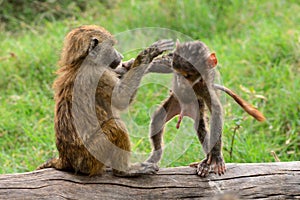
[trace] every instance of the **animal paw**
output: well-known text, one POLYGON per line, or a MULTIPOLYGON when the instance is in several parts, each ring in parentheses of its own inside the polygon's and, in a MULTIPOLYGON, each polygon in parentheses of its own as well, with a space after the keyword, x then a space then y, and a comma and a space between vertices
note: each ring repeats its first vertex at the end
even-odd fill
POLYGON ((143 163, 139 163, 134 165, 134 168, 137 168, 137 173, 140 174, 156 174, 159 169, 158 165, 156 163, 144 162, 143 163))
POLYGON ((165 51, 172 50, 174 48, 174 44, 173 40, 169 39, 164 39, 166 40, 160 40, 154 43, 150 46, 150 53, 151 53, 153 57, 155 57, 159 55, 165 51))
POLYGON ((214 172, 214 173, 219 175, 220 176, 226 172, 226 169, 224 160, 222 155, 217 155, 219 156, 212 156, 211 162, 210 164, 211 168, 214 172))
POLYGON ((205 159, 198 164, 196 172, 198 176, 199 175, 201 177, 205 177, 209 174, 210 168, 210 166, 207 162, 208 159, 205 159))
POLYGON ((204 177, 208 175, 210 171, 212 171, 216 174, 221 175, 225 173, 226 171, 225 163, 222 155, 215 155, 209 154, 206 159, 203 160, 199 163, 192 163, 191 162, 190 167, 195 167, 197 168, 196 172, 200 177, 204 177))

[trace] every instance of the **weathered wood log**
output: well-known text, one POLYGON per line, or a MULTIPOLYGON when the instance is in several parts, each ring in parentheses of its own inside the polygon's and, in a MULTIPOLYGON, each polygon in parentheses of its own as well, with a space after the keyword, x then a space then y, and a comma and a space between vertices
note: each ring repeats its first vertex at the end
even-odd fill
POLYGON ((25 173, 5 175, 0 175, 0 199, 176 199, 187 198, 202 199, 223 198, 226 194, 231 195, 228 199, 234 199, 233 196, 237 199, 300 199, 300 162, 279 162, 276 163, 236 164, 227 164, 227 171, 225 175, 219 176, 212 173, 207 178, 201 178, 195 174, 195 168, 186 167, 166 168, 160 169, 159 173, 155 175, 144 176, 136 178, 121 178, 112 176, 109 172, 101 176, 90 177, 81 175, 77 175, 52 169, 47 169, 25 173))

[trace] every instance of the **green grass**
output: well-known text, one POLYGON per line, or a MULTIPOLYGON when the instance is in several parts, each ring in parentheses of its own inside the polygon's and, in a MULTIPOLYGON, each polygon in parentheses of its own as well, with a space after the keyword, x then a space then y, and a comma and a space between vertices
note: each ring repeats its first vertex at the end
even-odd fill
MULTIPOLYGON (((53 124, 54 101, 51 86, 55 76, 55 72, 64 36, 71 28, 84 24, 97 24, 103 26, 114 34, 135 28, 152 27, 167 28, 203 41, 217 53, 222 83, 235 91, 262 111, 268 119, 263 123, 256 122, 228 97, 223 97, 225 110, 224 153, 226 162, 274 162, 270 152, 274 150, 282 161, 300 160, 300 93, 299 89, 300 81, 300 4, 296 1, 245 1, 233 0, 215 1, 162 1, 154 0, 145 2, 137 1, 125 1, 117 4, 108 10, 99 3, 94 2, 87 5, 87 9, 83 13, 75 12, 68 18, 57 19, 52 17, 45 19, 40 14, 31 23, 26 23, 22 20, 14 19, 14 29, 0 31, 1 48, 0 55, 0 101, 1 105, 0 136, 0 173, 10 173, 30 171, 46 160, 57 155, 53 124), (233 147, 231 146, 234 129, 240 125, 236 132, 233 147), (10 53, 16 55, 11 58, 10 53)), ((159 103, 168 96, 171 76, 153 74, 145 77, 134 104, 123 115, 132 139, 134 155, 138 160, 145 158, 151 149, 148 137, 148 126, 151 114, 159 103)), ((168 123, 165 134, 165 152, 160 166, 174 166, 185 165, 203 158, 201 147, 194 132, 191 120, 185 117, 182 126, 178 131, 175 127, 176 119, 168 123)))

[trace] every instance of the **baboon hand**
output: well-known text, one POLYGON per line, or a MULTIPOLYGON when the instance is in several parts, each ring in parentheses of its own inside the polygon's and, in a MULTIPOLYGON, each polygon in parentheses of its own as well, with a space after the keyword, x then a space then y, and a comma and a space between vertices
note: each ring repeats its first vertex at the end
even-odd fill
POLYGON ((166 51, 171 50, 173 49, 174 43, 172 40, 159 40, 151 45, 151 46, 142 51, 137 57, 134 62, 133 67, 135 67, 139 66, 143 64, 150 64, 154 58, 166 51))
POLYGON ((173 49, 174 45, 174 44, 173 40, 169 39, 164 39, 162 40, 156 41, 156 42, 152 44, 149 48, 149 52, 153 58, 156 57, 166 51, 171 50, 173 49))

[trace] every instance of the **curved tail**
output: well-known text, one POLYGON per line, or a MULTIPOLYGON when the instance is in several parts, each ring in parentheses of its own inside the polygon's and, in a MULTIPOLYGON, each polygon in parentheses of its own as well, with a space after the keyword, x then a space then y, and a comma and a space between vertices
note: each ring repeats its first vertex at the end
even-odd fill
POLYGON ((36 170, 38 170, 46 168, 54 168, 59 170, 63 169, 62 163, 60 159, 58 158, 52 158, 36 168, 36 170))
POLYGON ((214 88, 225 92, 235 100, 248 114, 252 116, 257 120, 263 122, 261 121, 265 121, 266 118, 264 117, 262 113, 255 108, 250 104, 244 100, 239 96, 231 90, 223 86, 216 84, 214 84, 214 88))

